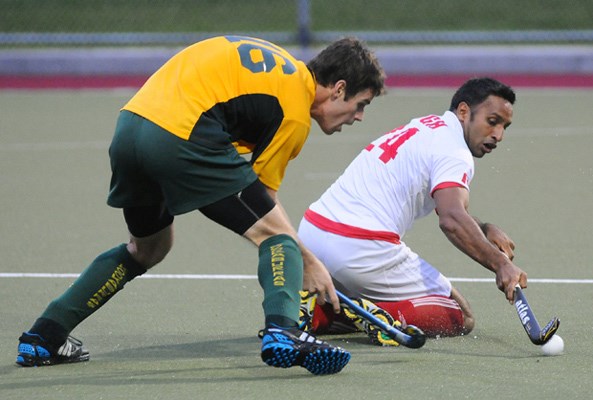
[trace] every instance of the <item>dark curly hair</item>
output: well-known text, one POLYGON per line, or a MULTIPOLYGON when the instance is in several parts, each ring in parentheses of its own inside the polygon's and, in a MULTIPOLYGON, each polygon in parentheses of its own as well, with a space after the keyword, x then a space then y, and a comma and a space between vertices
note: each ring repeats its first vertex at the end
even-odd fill
POLYGON ((491 95, 500 97, 508 101, 509 103, 514 104, 516 97, 515 93, 512 88, 494 79, 487 77, 481 77, 479 78, 474 78, 467 81, 458 89, 452 98, 449 111, 455 111, 461 102, 465 102, 472 110, 474 106, 476 106, 482 103, 491 95))
POLYGON ((385 74, 377 58, 361 40, 351 37, 346 37, 332 43, 306 64, 315 77, 317 83, 325 87, 331 86, 340 80, 346 81, 346 99, 369 88, 375 97, 385 92, 384 86, 385 74))

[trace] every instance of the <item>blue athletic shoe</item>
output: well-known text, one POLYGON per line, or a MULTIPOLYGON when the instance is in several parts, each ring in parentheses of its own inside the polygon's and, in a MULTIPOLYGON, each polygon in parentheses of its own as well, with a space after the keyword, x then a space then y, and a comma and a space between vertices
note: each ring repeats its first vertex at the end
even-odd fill
POLYGON ((294 328, 288 330, 274 327, 269 327, 263 330, 261 358, 267 364, 274 367, 287 368, 295 366, 301 366, 316 375, 320 375, 337 373, 345 367, 351 358, 351 354, 347 351, 339 347, 334 346, 322 341, 307 333, 294 328))
POLYGON ((51 345, 44 340, 40 335, 24 332, 19 339, 18 352, 16 363, 24 367, 42 366, 46 366, 58 364, 88 361, 90 357, 89 353, 83 345, 81 341, 69 336, 64 344, 54 351, 51 345))

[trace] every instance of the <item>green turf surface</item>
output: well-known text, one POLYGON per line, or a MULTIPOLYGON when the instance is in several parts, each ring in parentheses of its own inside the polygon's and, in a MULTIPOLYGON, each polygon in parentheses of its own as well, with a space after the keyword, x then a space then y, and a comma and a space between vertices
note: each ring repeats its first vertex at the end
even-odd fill
MULTIPOLYGON (((164 1, 142 0, 97 0, 91 1, 53 0, 1 0, 0 27, 5 32, 165 32, 285 31, 295 32, 297 28, 297 0, 253 0, 242 2, 234 0, 172 0, 164 1)), ((312 0, 310 23, 313 30, 336 30, 340 31, 359 30, 393 31, 408 30, 422 31, 443 30, 519 30, 592 29, 593 3, 588 0, 573 0, 566 2, 555 0, 499 0, 495 2, 484 0, 450 0, 443 2, 432 0, 412 1, 396 0, 312 0)))
MULTIPOLYGON (((249 274, 244 280, 164 279, 138 279, 74 331, 92 351, 89 363, 23 370, 14 364, 18 335, 29 327, 48 302, 67 288, 72 278, 0 278, 0 398, 5 399, 268 399, 326 398, 507 399, 590 398, 593 326, 591 283, 532 283, 525 292, 542 324, 557 314, 562 322, 559 332, 566 344, 566 355, 546 358, 528 340, 513 308, 491 282, 454 282, 472 305, 477 319, 475 331, 465 337, 431 340, 420 350, 371 347, 361 334, 326 338, 351 350, 353 359, 340 375, 315 378, 303 369, 273 369, 260 362, 257 330, 262 326, 261 293, 256 280, 256 251, 252 246, 195 213, 176 218, 176 244, 170 256, 150 274, 249 274)), ((120 213, 104 205, 109 178, 107 150, 118 109, 133 92, 125 91, 3 91, 0 95, 0 196, 3 206, 0 210, 0 273, 78 273, 100 252, 127 239, 120 213)), ((593 91, 519 89, 514 121, 497 151, 476 162, 477 173, 472 183, 471 212, 484 220, 500 224, 517 242, 517 263, 534 279, 591 279, 593 205, 593 132, 590 107, 593 102, 593 91)), ((294 222, 371 139, 417 115, 442 112, 448 105, 452 89, 395 89, 369 107, 363 122, 327 138, 315 126, 300 156, 291 165, 279 196, 294 222)), ((454 249, 439 232, 433 215, 420 222, 404 241, 449 276, 459 278, 492 278, 491 274, 454 249)))

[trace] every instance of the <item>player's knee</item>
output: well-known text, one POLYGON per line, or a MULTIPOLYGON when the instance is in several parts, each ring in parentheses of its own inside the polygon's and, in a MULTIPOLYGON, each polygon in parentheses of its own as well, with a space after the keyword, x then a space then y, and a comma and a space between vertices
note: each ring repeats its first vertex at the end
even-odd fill
POLYGON ((149 269, 161 262, 166 256, 172 248, 173 242, 172 228, 167 226, 163 231, 145 238, 138 238, 132 237, 127 247, 128 250, 134 259, 145 268, 149 269))
POLYGON ((247 233, 252 227, 260 222, 276 205, 274 201, 267 191, 265 185, 258 180, 256 180, 241 191, 237 193, 200 208, 199 211, 207 217, 217 223, 231 230, 240 235, 248 237, 247 233))
POLYGON ((169 251, 171 247, 161 246, 157 246, 148 248, 144 246, 134 246, 131 242, 128 246, 128 250, 134 259, 145 268, 149 269, 153 267, 159 263, 165 258, 169 251))
POLYGON ((284 216, 282 211, 278 207, 274 207, 270 212, 260 219, 247 230, 243 235, 246 238, 258 246, 264 241, 275 236, 282 235, 290 236, 292 240, 296 240, 292 233, 293 229, 288 219, 284 216))

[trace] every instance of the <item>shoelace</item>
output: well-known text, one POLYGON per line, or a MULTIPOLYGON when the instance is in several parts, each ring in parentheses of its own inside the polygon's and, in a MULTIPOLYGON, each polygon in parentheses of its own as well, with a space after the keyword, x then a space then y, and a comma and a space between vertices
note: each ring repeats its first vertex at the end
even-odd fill
POLYGON ((75 352, 77 350, 77 346, 79 347, 83 344, 71 338, 68 338, 64 344, 57 351, 58 355, 68 357, 72 356, 75 352))

